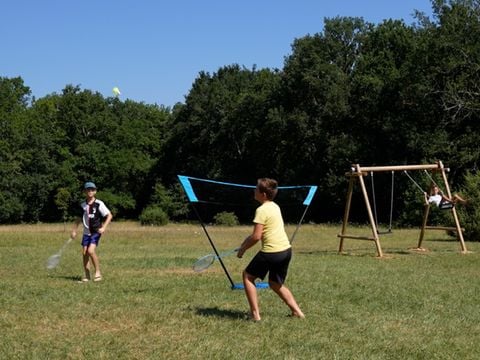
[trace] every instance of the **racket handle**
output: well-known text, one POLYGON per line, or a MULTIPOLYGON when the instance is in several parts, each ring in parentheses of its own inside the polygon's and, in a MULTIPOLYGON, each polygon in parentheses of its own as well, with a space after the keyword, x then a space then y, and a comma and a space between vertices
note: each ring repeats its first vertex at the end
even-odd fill
POLYGON ((231 255, 239 251, 240 247, 221 253, 217 256, 215 257, 216 259, 223 258, 223 257, 231 255))

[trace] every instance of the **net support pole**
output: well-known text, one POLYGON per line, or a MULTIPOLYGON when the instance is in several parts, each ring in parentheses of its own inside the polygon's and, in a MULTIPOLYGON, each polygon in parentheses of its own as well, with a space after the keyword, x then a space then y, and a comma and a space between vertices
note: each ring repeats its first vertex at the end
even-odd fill
POLYGON ((317 188, 317 186, 312 186, 308 194, 306 199, 304 201, 305 208, 301 217, 294 231, 290 240, 290 244, 292 244, 300 227, 309 208, 311 202, 316 192, 317 188))
POLYGON ((209 242, 215 253, 219 262, 227 277, 233 289, 235 285, 228 271, 225 266, 219 253, 216 247, 207 230, 205 225, 193 203, 192 204, 192 208, 193 208, 195 213, 198 218, 204 232, 207 237, 209 242))
POLYGON ((307 206, 304 211, 300 220, 296 226, 296 227, 292 235, 290 240, 290 244, 292 244, 301 225, 306 214, 308 210, 309 206, 307 206))

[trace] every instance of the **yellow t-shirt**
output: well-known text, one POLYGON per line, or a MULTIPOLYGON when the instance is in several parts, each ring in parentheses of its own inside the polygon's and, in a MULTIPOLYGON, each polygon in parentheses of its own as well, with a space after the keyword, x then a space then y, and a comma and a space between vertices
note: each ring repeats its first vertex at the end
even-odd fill
POLYGON ((253 222, 255 223, 264 225, 262 237, 262 244, 261 251, 269 253, 283 251, 291 247, 289 240, 284 228, 284 224, 280 208, 277 204, 271 201, 267 201, 261 205, 256 209, 255 216, 253 222))

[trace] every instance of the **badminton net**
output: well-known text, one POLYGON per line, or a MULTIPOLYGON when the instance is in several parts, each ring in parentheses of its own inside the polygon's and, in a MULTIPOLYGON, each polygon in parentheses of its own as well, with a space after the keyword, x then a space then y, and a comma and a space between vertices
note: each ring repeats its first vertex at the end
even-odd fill
MULTIPOLYGON (((177 176, 193 209, 217 258, 233 288, 235 288, 233 281, 221 257, 216 244, 207 228, 207 224, 211 224, 214 220, 216 215, 223 212, 233 213, 240 223, 251 224, 255 210, 260 205, 254 199, 255 185, 242 184, 205 179, 182 175, 177 176)), ((292 243, 317 190, 317 186, 311 185, 299 185, 297 186, 279 186, 277 195, 274 201, 280 206, 284 220, 286 224, 296 224, 295 229, 289 238, 292 243)))

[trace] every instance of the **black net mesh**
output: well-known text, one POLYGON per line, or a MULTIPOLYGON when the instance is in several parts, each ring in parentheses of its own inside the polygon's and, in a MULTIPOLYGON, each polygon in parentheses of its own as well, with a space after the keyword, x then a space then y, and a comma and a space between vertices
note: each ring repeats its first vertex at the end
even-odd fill
MULTIPOLYGON (((255 210, 260 204, 254 200, 255 185, 244 185, 214 181, 189 177, 181 177, 182 184, 187 190, 189 197, 202 221, 206 223, 212 222, 216 214, 223 212, 227 212, 234 213, 241 223, 251 223, 255 210)), ((312 186, 279 186, 276 198, 273 200, 282 208, 282 214, 286 223, 299 223, 306 206, 304 203, 311 192, 312 186)))

